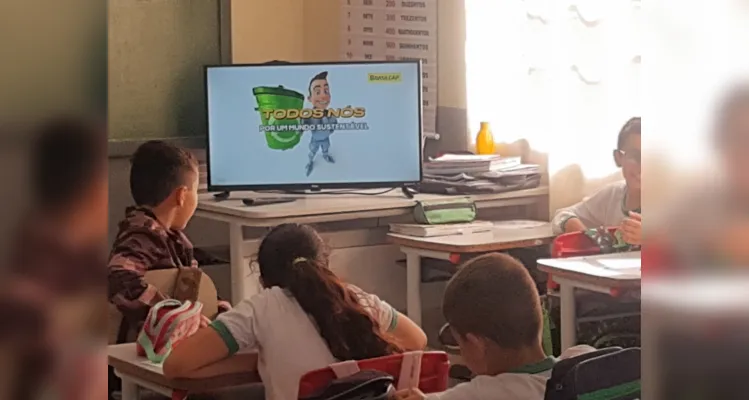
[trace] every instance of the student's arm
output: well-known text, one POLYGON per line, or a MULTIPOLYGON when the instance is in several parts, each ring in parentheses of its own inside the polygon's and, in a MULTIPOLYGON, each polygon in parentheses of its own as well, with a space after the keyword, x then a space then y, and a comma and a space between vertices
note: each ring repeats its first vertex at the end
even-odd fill
POLYGON ((165 377, 169 379, 194 377, 197 372, 228 357, 231 353, 229 348, 222 337, 212 326, 208 326, 199 330, 193 335, 179 342, 174 348, 163 364, 163 373, 165 377))
MULTIPOLYGON (((147 309, 167 297, 153 286, 147 283, 144 278, 145 274, 153 264, 159 250, 160 238, 146 233, 133 233, 126 238, 115 243, 108 266, 108 296, 110 301, 122 309, 130 310, 147 309)), ((166 243, 163 244, 166 249, 166 243)))
POLYGON ((572 206, 559 210, 552 220, 552 228, 554 233, 557 234, 582 231, 586 229, 606 225, 606 213, 612 200, 612 195, 615 193, 616 187, 612 185, 603 188, 591 196, 572 206))
POLYGON ((634 212, 630 212, 628 217, 623 220, 620 228, 622 232, 622 237, 625 242, 631 245, 642 245, 642 228, 641 224, 642 220, 641 214, 634 212))
POLYGON ((552 221, 553 233, 558 234, 582 231, 588 228, 583 221, 594 221, 595 219, 593 208, 594 204, 590 204, 593 199, 592 197, 580 202, 570 207, 558 211, 552 221))
POLYGON ((185 378, 197 379, 202 378, 207 378, 230 374, 251 372, 257 370, 258 355, 255 351, 250 353, 239 353, 221 360, 188 374, 185 378))
POLYGON ((392 336, 398 344, 406 351, 423 350, 427 344, 427 337, 423 330, 415 323, 406 316, 393 308, 392 306, 375 295, 367 293, 352 285, 349 285, 349 289, 359 298, 361 303, 364 307, 375 319, 379 324, 381 329, 392 336))
MULTIPOLYGON (((257 347, 255 324, 256 306, 251 298, 238 304, 235 308, 220 315, 207 327, 200 329, 193 335, 179 342, 167 358, 163 366, 164 375, 169 379, 194 377, 214 375, 219 371, 225 373, 237 371, 246 355, 239 355, 227 359, 227 357, 235 355, 239 350, 257 347), (220 364, 212 365, 220 361, 220 364)), ((253 366, 248 366, 239 370, 246 371, 253 366)))
POLYGON ((403 314, 395 310, 393 310, 396 323, 394 328, 389 333, 396 339, 398 344, 403 347, 403 349, 407 351, 424 350, 427 345, 427 336, 421 328, 409 318, 403 314))

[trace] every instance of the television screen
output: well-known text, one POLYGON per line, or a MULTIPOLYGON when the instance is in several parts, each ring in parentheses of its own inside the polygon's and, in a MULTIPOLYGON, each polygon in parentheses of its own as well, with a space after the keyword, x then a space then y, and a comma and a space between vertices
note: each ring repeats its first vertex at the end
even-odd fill
POLYGON ((206 66, 208 121, 208 175, 209 191, 224 190, 295 188, 385 187, 419 182, 421 178, 421 79, 420 62, 371 62, 355 63, 206 66))

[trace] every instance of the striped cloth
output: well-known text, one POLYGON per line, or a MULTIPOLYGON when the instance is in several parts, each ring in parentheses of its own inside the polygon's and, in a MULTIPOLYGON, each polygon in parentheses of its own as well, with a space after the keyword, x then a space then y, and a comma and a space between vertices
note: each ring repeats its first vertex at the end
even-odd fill
POLYGON ((136 343, 136 348, 139 355, 144 356, 154 363, 162 363, 170 353, 174 345, 181 340, 193 334, 198 330, 202 317, 201 313, 202 303, 186 301, 184 303, 177 300, 168 299, 158 303, 152 307, 145 321, 136 343))

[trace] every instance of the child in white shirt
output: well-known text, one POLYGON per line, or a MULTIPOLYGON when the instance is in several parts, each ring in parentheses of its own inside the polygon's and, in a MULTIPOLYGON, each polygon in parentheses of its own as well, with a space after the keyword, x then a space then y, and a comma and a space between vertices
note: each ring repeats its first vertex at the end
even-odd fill
MULTIPOLYGON (((505 254, 495 253, 474 258, 463 265, 449 283, 444 294, 443 313, 460 347, 461 355, 466 365, 477 377, 444 392, 425 395, 417 389, 409 389, 396 393, 396 399, 407 400, 433 399, 438 400, 477 400, 482 399, 513 400, 543 400, 546 382, 556 361, 553 357, 547 357, 542 346, 542 310, 538 293, 533 280, 525 267, 517 260, 505 254)), ((593 350, 590 346, 576 346, 562 353, 563 358, 570 357, 593 350)))
POLYGON ((263 240, 257 253, 263 291, 237 305, 230 311, 222 314, 208 327, 181 342, 174 348, 164 364, 164 374, 169 377, 190 377, 202 368, 226 358, 242 350, 258 350, 258 367, 268 399, 292 400, 297 398, 300 377, 310 371, 322 368, 338 361, 365 359, 387 355, 403 350, 422 350, 426 344, 426 335, 417 325, 376 296, 368 294, 353 286, 342 283, 328 267, 327 253, 323 240, 309 225, 285 224, 274 228, 263 240))
POLYGON ((641 245, 641 217, 640 213, 641 165, 641 120, 638 116, 629 120, 622 128, 618 136, 617 148, 614 152, 614 158, 617 166, 621 168, 624 176, 624 182, 617 182, 606 186, 590 197, 570 207, 558 211, 552 221, 553 231, 557 234, 580 231, 591 228, 620 226, 622 233, 622 237, 628 243, 634 245, 641 245))

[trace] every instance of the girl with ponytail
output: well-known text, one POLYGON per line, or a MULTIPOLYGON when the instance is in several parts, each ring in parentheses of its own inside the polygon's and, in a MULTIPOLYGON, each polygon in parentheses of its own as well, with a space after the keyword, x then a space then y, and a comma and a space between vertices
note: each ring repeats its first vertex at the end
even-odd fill
MULTIPOLYGON (((266 390, 266 399, 297 399, 299 378, 305 373, 339 361, 364 359, 382 356, 405 350, 420 350, 426 346, 426 335, 417 325, 376 296, 343 282, 329 269, 327 248, 321 238, 312 227, 295 224, 285 224, 272 229, 261 243, 257 258, 263 290, 220 316, 208 327, 179 343, 164 363, 164 374, 171 378, 194 377, 198 370, 227 358, 240 350, 258 350, 258 368, 266 390)), ((237 364, 227 359, 225 365, 237 364)))

